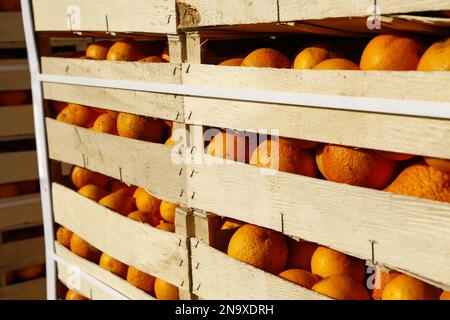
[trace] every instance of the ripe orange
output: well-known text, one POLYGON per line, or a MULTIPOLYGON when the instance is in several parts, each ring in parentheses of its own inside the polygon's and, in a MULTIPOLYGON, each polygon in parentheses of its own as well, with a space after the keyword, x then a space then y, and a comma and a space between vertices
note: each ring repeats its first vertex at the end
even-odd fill
POLYGON ((89 184, 93 184, 102 188, 103 188, 107 185, 109 181, 108 177, 102 174, 95 172, 89 170, 78 166, 74 166, 72 170, 71 177, 72 182, 76 188, 80 189, 84 186, 89 184))
POLYGON ((126 278, 129 283, 138 288, 150 294, 153 294, 154 292, 155 281, 155 277, 154 277, 135 268, 131 266, 129 266, 126 278))
POLYGON ((0 184, 0 199, 4 198, 15 197, 13 196, 19 195, 20 191, 19 185, 16 183, 3 183, 5 184, 0 184))
POLYGON ((397 177, 385 190, 386 191, 398 194, 428 199, 437 201, 450 202, 450 175, 446 174, 431 167, 423 163, 418 163, 410 166, 403 170, 397 177))
POLYGON ((9 90, 7 91, 0 91, 0 106, 14 106, 21 105, 25 104, 28 100, 30 96, 29 90, 9 90))
POLYGON ((360 63, 360 70, 415 70, 424 51, 424 47, 420 40, 412 36, 403 34, 381 34, 372 39, 366 47, 362 55, 360 63))
POLYGON ((143 62, 156 63, 167 63, 167 61, 162 58, 158 56, 148 56, 150 57, 146 57, 139 60, 139 62, 143 62))
POLYGON ((90 128, 93 124, 98 116, 98 113, 94 112, 89 108, 79 105, 70 103, 58 114, 56 119, 59 121, 65 122, 70 124, 87 128, 90 128))
POLYGON ((116 119, 115 119, 108 113, 104 113, 99 116, 98 116, 93 125, 92 128, 93 131, 107 133, 117 135, 117 128, 116 119))
POLYGON ((91 59, 98 60, 104 60, 106 59, 111 46, 114 44, 112 41, 108 41, 107 40, 103 41, 98 41, 93 43, 89 45, 86 51, 86 57, 91 59))
POLYGON ((66 300, 89 300, 89 299, 79 294, 75 291, 71 289, 69 289, 66 294, 65 299, 66 300))
POLYGON ((220 132, 213 137, 210 142, 206 150, 206 153, 211 156, 220 158, 230 160, 236 161, 244 163, 248 163, 249 159, 249 149, 248 138, 244 136, 237 134, 233 133, 226 131, 228 132, 220 132))
POLYGON ((225 230, 238 228, 245 224, 244 223, 244 222, 234 219, 228 218, 224 218, 222 224, 220 228, 220 230, 225 230))
POLYGON ((173 147, 174 145, 175 147, 175 143, 172 139, 172 137, 170 137, 166 140, 165 145, 173 147))
POLYGON ((118 41, 111 46, 109 50, 107 55, 106 60, 117 61, 137 61, 146 57, 142 52, 142 49, 139 43, 131 39, 126 39, 118 41))
POLYGON ((381 300, 382 295, 384 290, 388 284, 398 276, 402 274, 401 273, 393 271, 387 273, 382 271, 376 274, 379 275, 379 279, 376 280, 379 284, 379 288, 374 288, 372 291, 372 298, 375 300, 381 300))
POLYGON ((108 110, 106 111, 112 118, 117 120, 117 119, 119 112, 111 110, 108 110))
POLYGON ((44 264, 40 264, 32 266, 31 266, 20 269, 15 271, 15 275, 19 280, 24 281, 31 280, 37 278, 43 274, 44 268, 44 264))
POLYGON ((242 58, 233 58, 225 60, 218 64, 220 66, 241 66, 242 63, 244 59, 242 58))
POLYGON ((21 4, 20 0, 0 0, 0 11, 10 11, 8 12, 15 11, 21 11, 21 4))
POLYGON ((317 43, 315 44, 309 44, 298 53, 294 60, 293 69, 313 69, 316 65, 325 60, 329 59, 338 58, 341 56, 331 45, 323 43, 317 43))
POLYGON ((134 220, 139 221, 143 223, 146 223, 154 227, 156 227, 160 224, 160 220, 159 217, 158 217, 153 214, 148 213, 141 211, 135 211, 131 213, 127 216, 127 217, 134 220))
POLYGON ((317 248, 311 258, 311 269, 312 273, 321 277, 326 278, 335 275, 342 274, 346 274, 353 278, 360 283, 364 283, 366 269, 364 261, 354 258, 335 250, 322 246, 317 248))
POLYGON ((436 170, 440 171, 448 175, 450 175, 450 160, 441 159, 428 157, 424 157, 425 162, 436 170))
POLYGON ((405 274, 403 274, 396 277, 386 286, 382 294, 382 300, 435 300, 439 299, 440 294, 440 290, 422 281, 405 274))
POLYGON ((59 227, 57 231, 56 236, 57 241, 67 248, 71 249, 70 248, 70 245, 71 239, 73 232, 68 229, 62 226, 60 227, 59 227))
POLYGON ((166 126, 163 121, 132 114, 126 113, 118 113, 117 122, 117 129, 119 136, 130 138, 154 142, 161 142, 165 137, 166 126))
POLYGON ((263 141, 256 149, 251 156, 250 164, 261 167, 276 169, 280 171, 292 173, 312 177, 317 176, 317 167, 313 155, 310 150, 305 150, 302 146, 302 142, 292 139, 282 138, 280 137, 279 139, 263 141))
POLYGON ((107 270, 119 276, 120 277, 125 279, 127 275, 128 267, 127 265, 112 257, 105 253, 102 253, 101 257, 100 258, 99 265, 106 270, 107 270))
POLYGON ((108 192, 104 189, 93 184, 89 184, 84 186, 78 190, 78 193, 92 200, 97 202, 108 194, 108 192))
POLYGON ((23 181, 18 183, 20 194, 28 194, 35 193, 39 191, 39 181, 35 180, 30 180, 28 181, 23 181))
POLYGON ((436 42, 427 49, 421 58, 418 65, 417 70, 420 71, 450 71, 450 37, 437 42, 436 42))
POLYGON ((297 241, 289 237, 287 241, 288 249, 288 255, 287 268, 292 269, 300 269, 304 270, 311 271, 311 259, 318 246, 317 244, 301 240, 297 241))
POLYGON ((330 59, 324 60, 316 65, 314 68, 316 70, 359 70, 359 69, 358 65, 347 59, 339 58, 332 58, 334 59, 330 59))
POLYGON ((50 101, 50 104, 51 108, 56 115, 60 113, 66 106, 67 108, 68 103, 67 102, 57 101, 50 101))
POLYGON ((114 211, 126 216, 130 213, 134 211, 134 203, 133 198, 125 194, 116 192, 108 195, 99 200, 99 204, 104 206, 114 211))
POLYGON ((315 157, 317 166, 321 174, 328 180, 328 179, 325 174, 325 171, 323 167, 323 152, 325 145, 319 145, 315 150, 315 157))
POLYGON ((144 189, 140 188, 137 188, 134 195, 136 202, 136 206, 138 210, 149 213, 154 214, 158 217, 160 217, 160 210, 161 200, 156 198, 144 189))
POLYGON ((387 159, 370 150, 334 145, 326 145, 323 150, 322 159, 322 163, 324 171, 324 176, 331 181, 369 188, 380 189, 384 188, 393 178, 397 170, 397 162, 387 159))
POLYGON ((311 289, 316 283, 320 281, 319 277, 313 274, 308 271, 300 269, 290 269, 282 272, 278 275, 282 278, 295 283, 299 285, 308 289, 311 289))
POLYGON ((137 188, 137 187, 130 185, 128 185, 118 180, 114 179, 112 179, 110 185, 111 194, 112 193, 117 192, 126 194, 130 196, 133 196, 134 193, 137 188))
POLYGON ((276 68, 290 68, 290 62, 288 58, 282 53, 276 50, 269 48, 261 48, 255 50, 245 57, 240 66, 249 67, 276 68))
POLYGON ((161 221, 160 220, 160 224, 155 227, 161 230, 173 233, 175 232, 175 225, 172 223, 161 221))
POLYGON ((159 300, 179 300, 179 292, 178 288, 163 280, 158 278, 156 278, 154 285, 154 289, 156 298, 159 300))
POLYGON ((341 300, 370 300, 369 294, 365 287, 360 283, 355 280, 351 277, 345 274, 337 274, 324 279, 319 282, 312 287, 312 290, 329 297, 334 299, 341 300))
POLYGON ((165 46, 162 54, 162 58, 168 62, 170 62, 170 60, 169 47, 167 46, 165 46))
POLYGON ((439 300, 450 300, 450 291, 443 291, 441 295, 440 296, 439 300))
POLYGON ((173 223, 175 222, 175 212, 176 210, 179 206, 179 204, 172 203, 167 201, 163 200, 160 205, 160 215, 164 220, 168 222, 173 223))
POLYGON ((74 233, 73 233, 71 237, 70 244, 70 250, 77 255, 95 263, 98 263, 101 253, 87 242, 83 239, 74 233))
POLYGON ((399 161, 404 161, 409 160, 415 157, 415 155, 408 154, 402 153, 393 152, 385 151, 380 151, 376 150, 376 152, 385 158, 390 160, 399 161))
POLYGON ((278 274, 284 270, 288 259, 288 250, 287 245, 282 235, 276 231, 249 224, 245 224, 236 231, 229 242, 227 254, 236 259, 244 262, 271 273, 278 274))

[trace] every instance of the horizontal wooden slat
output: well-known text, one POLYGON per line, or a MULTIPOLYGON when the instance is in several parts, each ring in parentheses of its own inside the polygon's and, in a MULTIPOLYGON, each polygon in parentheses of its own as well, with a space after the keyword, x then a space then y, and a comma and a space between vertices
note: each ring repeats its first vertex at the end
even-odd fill
POLYGON ((20 12, 0 12, 0 42, 25 42, 24 29, 23 31, 22 17, 20 12))
POLYGON ((184 175, 179 175, 183 165, 173 163, 171 157, 171 148, 165 145, 141 141, 100 133, 47 118, 47 134, 49 150, 49 158, 85 167, 94 171, 100 172, 116 179, 121 179, 127 183, 144 187, 157 197, 174 202, 183 201, 180 195, 184 185, 184 175))
POLYGON ((7 59, 3 60, 0 60, 0 90, 14 90, 31 89, 31 83, 29 70, 27 68, 27 60, 23 59, 7 59))
POLYGON ((34 135, 33 110, 32 105, 24 105, 20 106, 0 107, 0 137, 3 138, 13 137, 34 135))
POLYGON ((188 288, 189 284, 188 271, 188 261, 187 238, 171 233, 160 230, 122 216, 98 204, 59 184, 53 183, 52 188, 54 216, 56 222, 68 228, 100 250, 127 264, 135 267, 145 272, 167 281, 181 288, 188 288))
POLYGON ((176 33, 176 22, 175 1, 171 0, 134 0, 124 2, 120 0, 101 0, 97 1, 85 0, 32 0, 33 7, 35 28, 36 31, 67 31, 71 30, 84 31, 134 32, 159 33, 176 33), (52 11, 47 9, 52 7, 52 11))
POLYGON ((42 224, 42 215, 40 199, 40 194, 29 194, 31 195, 26 195, 0 200, 0 230, 9 230, 37 226, 42 224))
POLYGON ((19 151, 21 152, 16 152, 0 153, 0 183, 14 182, 30 180, 36 180, 39 178, 36 154, 36 151, 19 151))
POLYGON ((16 284, 0 287, 0 300, 46 300, 46 278, 40 278, 38 279, 32 280, 16 284))
POLYGON ((416 275, 438 286, 449 289, 450 285, 450 204, 399 195, 280 172, 270 174, 262 169, 238 163, 228 164, 204 164, 214 161, 209 157, 204 155, 203 164, 188 165, 188 170, 194 170, 194 174, 187 179, 189 193, 188 206, 245 221, 276 230, 330 247, 363 259, 372 259, 371 241, 375 241, 375 260, 384 265, 416 275))
POLYGON ((143 291, 133 286, 128 282, 95 264, 76 255, 57 242, 55 242, 55 250, 57 255, 70 264, 69 266, 62 263, 58 263, 58 278, 68 287, 93 300, 115 300, 114 296, 107 292, 101 287, 83 277, 76 274, 75 272, 86 273, 127 297, 136 300, 154 300, 154 298, 143 291))
POLYGON ((26 267, 44 263, 45 259, 44 238, 42 237, 38 237, 25 240, 16 241, 5 243, 0 245, 0 271, 2 272, 11 271, 26 267))
POLYGON ((249 300, 279 300, 283 299, 304 300, 317 300, 328 299, 327 297, 287 281, 276 276, 234 259, 221 252, 194 238, 191 239, 192 257, 192 265, 197 267, 192 268, 193 286, 193 293, 203 299, 238 300, 242 299, 249 300))

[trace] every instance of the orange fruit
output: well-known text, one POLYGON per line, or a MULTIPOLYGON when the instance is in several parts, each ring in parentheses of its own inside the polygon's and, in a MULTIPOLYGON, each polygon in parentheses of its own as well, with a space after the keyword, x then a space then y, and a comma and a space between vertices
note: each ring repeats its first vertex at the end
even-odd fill
POLYGON ((332 58, 334 59, 330 59, 324 60, 316 65, 314 68, 316 70, 359 70, 359 69, 358 65, 347 59, 339 58, 332 58))
POLYGON ((309 44, 298 53, 294 60, 293 65, 293 69, 312 69, 318 64, 323 61, 328 59, 339 58, 340 54, 330 45, 325 43, 318 43, 314 44, 309 44))
POLYGON ((439 299, 440 294, 440 290, 422 281, 405 274, 403 274, 396 277, 387 285, 383 291, 382 296, 382 300, 435 300, 439 299))
POLYGON ((16 11, 21 11, 21 4, 20 0, 0 0, 0 11, 9 11, 7 12, 16 11))
POLYGON ((249 157, 249 150, 248 138, 239 134, 232 133, 227 131, 228 132, 220 132, 213 137, 210 142, 206 150, 206 153, 211 156, 220 158, 230 160, 236 161, 244 163, 248 163, 249 157))
POLYGON ((241 66, 242 63, 244 59, 242 58, 233 58, 225 60, 218 64, 220 66, 241 66))
POLYGON ((450 160, 441 159, 428 157, 424 157, 425 162, 436 170, 440 171, 448 175, 450 175, 450 160))
POLYGON ((112 117, 112 118, 117 120, 117 119, 119 112, 110 110, 105 111, 112 117))
POLYGON ((56 119, 59 121, 65 122, 70 124, 87 128, 90 128, 93 124, 98 116, 98 114, 87 107, 75 104, 70 103, 58 114, 56 119))
POLYGON ((54 114, 59 114, 66 106, 67 108, 68 103, 67 102, 57 101, 50 101, 50 105, 52 110, 53 110, 54 114))
POLYGON ((108 195, 102 198, 98 203, 114 211, 126 216, 130 213, 134 211, 134 203, 133 198, 125 194, 116 192, 108 195))
POLYGON ((39 181, 35 180, 30 180, 28 181, 23 181, 18 183, 20 194, 28 194, 35 193, 39 191, 39 181))
POLYGON ((334 145, 326 145, 323 150, 322 159, 322 163, 324 171, 324 176, 331 181, 369 188, 381 189, 387 186, 394 176, 397 170, 397 162, 387 159, 370 150, 334 145))
POLYGON ((156 63, 167 63, 167 61, 162 58, 158 56, 148 56, 150 57, 146 57, 139 60, 139 62, 143 62, 156 63))
POLYGON ((133 196, 134 193, 137 188, 137 187, 130 185, 130 186, 118 180, 112 178, 110 187, 111 193, 117 192, 126 194, 130 196, 133 196))
POLYGON ((162 58, 168 62, 170 62, 170 60, 169 47, 167 46, 165 46, 162 54, 162 58))
POLYGON ((278 232, 272 230, 249 224, 245 224, 236 231, 229 242, 227 254, 236 259, 244 262, 270 273, 278 274, 284 270, 288 259, 288 250, 287 245, 282 235, 278 232))
POLYGON ((339 274, 331 276, 320 281, 312 287, 312 290, 319 293, 334 299, 339 300, 370 300, 369 294, 365 287, 360 283, 351 277, 345 274, 339 274))
POLYGON ((319 145, 315 150, 315 157, 317 166, 321 174, 328 180, 325 174, 325 171, 323 167, 323 152, 325 145, 319 145))
POLYGON ((14 106, 21 105, 25 104, 28 100, 30 96, 29 90, 9 90, 7 91, 0 91, 0 106, 14 106))
POLYGON ((127 216, 127 217, 134 220, 149 224, 154 227, 158 226, 160 223, 160 221, 158 217, 153 214, 148 213, 141 211, 135 211, 131 213, 127 216))
POLYGON ((89 184, 84 186, 78 190, 78 193, 92 200, 97 202, 108 194, 108 192, 104 189, 96 185, 92 184, 89 184))
POLYGON ((346 274, 350 276, 360 283, 364 283, 366 269, 364 261, 354 258, 335 250, 326 247, 320 246, 315 251, 311 258, 311 269, 312 273, 321 277, 326 278, 335 275, 342 274, 346 274))
POLYGON ((57 241, 67 248, 71 249, 70 248, 70 245, 71 239, 73 232, 68 229, 62 226, 60 227, 59 227, 57 231, 56 236, 57 241))
POLYGON ((71 289, 69 289, 66 294, 65 296, 65 300, 89 300, 89 299, 79 294, 75 291, 71 289))
POLYGON ((437 201, 450 202, 450 176, 423 163, 418 163, 410 166, 403 170, 397 177, 385 190, 392 193, 428 199, 437 201))
POLYGON ((244 222, 234 219, 229 218, 225 218, 224 220, 223 218, 222 226, 221 224, 220 230, 224 230, 233 229, 240 227, 244 225, 244 222))
POLYGON ((245 57, 242 62, 240 66, 249 67, 277 68, 290 68, 290 62, 288 58, 282 53, 276 50, 269 48, 261 48, 255 50, 245 57))
POLYGON ((115 119, 108 113, 104 113, 99 116, 98 116, 93 125, 91 129, 94 131, 99 132, 112 134, 117 135, 117 128, 116 119, 115 119))
POLYGON ((382 295, 385 288, 388 284, 398 276, 402 274, 401 273, 393 271, 389 272, 385 272, 381 271, 376 275, 378 276, 379 274, 379 279, 377 279, 377 282, 379 282, 379 288, 374 288, 372 291, 372 298, 375 300, 381 300, 382 295))
POLYGON ((172 223, 161 221, 159 225, 158 225, 155 227, 161 230, 173 233, 175 232, 175 225, 172 223))
POLYGON ((440 296, 439 300, 450 300, 450 291, 443 291, 441 295, 440 296))
POLYGON ((80 189, 84 186, 89 184, 93 184, 102 188, 103 188, 107 185, 109 181, 108 177, 102 174, 95 172, 89 170, 78 166, 74 166, 72 170, 71 177, 72 182, 76 188, 80 189))
POLYGON ((100 258, 99 265, 106 270, 111 272, 125 279, 127 275, 128 267, 127 265, 112 257, 105 253, 102 253, 101 257, 100 258))
POLYGON ((86 241, 77 235, 78 234, 73 233, 71 237, 70 244, 70 250, 77 255, 83 258, 93 262, 96 263, 99 261, 101 253, 96 248, 91 245, 86 241))
POLYGON ((127 113, 122 113, 122 112, 118 114, 117 121, 117 129, 119 136, 130 138, 154 142, 161 142, 165 137, 165 132, 166 128, 164 122, 160 120, 155 119, 127 113))
POLYGON ((310 150, 305 150, 302 146, 302 141, 280 137, 279 139, 269 140, 265 140, 256 148, 251 157, 250 164, 261 167, 276 169, 280 171, 303 175, 311 177, 315 177, 317 174, 317 167, 313 155, 310 150))
POLYGON ((175 142, 172 140, 172 137, 170 137, 166 140, 165 145, 169 146, 173 146, 171 147, 175 146, 175 142))
POLYGON ((179 206, 179 204, 172 203, 164 200, 162 200, 160 206, 160 215, 164 220, 168 222, 173 223, 175 222, 175 212, 176 210, 179 206))
POLYGON ((5 198, 13 197, 19 195, 20 191, 19 185, 16 183, 3 183, 5 184, 0 184, 0 199, 5 198))
POLYGON ((360 70, 415 70, 424 51, 424 47, 420 40, 419 40, 413 36, 402 34, 383 34, 377 36, 370 41, 364 50, 361 58, 360 65, 360 70))
POLYGON ((154 214, 158 217, 160 216, 160 210, 161 200, 156 198, 144 189, 140 188, 137 188, 134 195, 136 202, 136 206, 138 210, 149 213, 154 214))
POLYGON ((289 238, 287 239, 288 251, 288 255, 287 268, 292 269, 300 269, 304 270, 311 271, 311 259, 318 246, 317 244, 305 241, 299 240, 301 241, 296 241, 295 239, 289 238))
POLYGON ((436 42, 427 49, 421 58, 417 67, 417 71, 450 71, 450 37, 437 42, 436 42))
POLYGON ((156 298, 159 300, 179 300, 179 292, 178 288, 163 280, 162 279, 156 278, 154 285, 154 289, 156 298))
POLYGON ((104 40, 106 41, 98 41, 91 44, 87 47, 86 52, 86 57, 91 59, 98 60, 105 60, 111 47, 114 43, 111 41, 104 40))
POLYGON ((385 151, 380 151, 376 150, 376 152, 385 158, 390 160, 399 161, 404 161, 409 160, 415 157, 415 155, 408 154, 402 153, 393 152, 385 151))
POLYGON ((284 271, 279 274, 280 277, 284 279, 297 284, 308 289, 311 289, 316 283, 320 281, 319 277, 313 274, 308 271, 299 269, 290 269, 284 271))
POLYGON ((106 60, 117 61, 137 61, 141 59, 146 58, 142 51, 142 49, 139 43, 131 39, 126 39, 118 41, 111 46, 109 50, 107 55, 106 60))
POLYGON ((14 272, 16 278, 17 277, 19 280, 24 281, 31 280, 37 278, 43 274, 44 268, 44 264, 39 264, 37 265, 31 266, 19 269, 14 272))
POLYGON ((129 266, 126 278, 129 283, 138 288, 150 294, 153 294, 154 292, 155 281, 155 277, 154 277, 135 268, 131 266, 129 266))

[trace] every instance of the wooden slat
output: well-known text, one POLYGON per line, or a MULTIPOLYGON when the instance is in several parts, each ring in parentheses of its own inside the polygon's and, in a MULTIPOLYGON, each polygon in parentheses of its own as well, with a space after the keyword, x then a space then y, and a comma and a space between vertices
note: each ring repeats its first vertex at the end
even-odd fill
POLYGON ((28 136, 34 134, 33 111, 32 105, 24 105, 20 106, 0 107, 0 137, 2 138, 24 136, 24 135, 28 136))
POLYGON ((23 31, 22 17, 20 12, 0 12, 0 42, 25 42, 24 29, 23 31))
MULTIPOLYGON (((31 89, 31 83, 29 70, 25 68, 21 68, 18 70, 4 70, 0 72, 0 90, 14 90, 31 89)), ((27 60, 23 59, 6 59, 4 60, 0 60, 0 70, 3 66, 11 68, 15 66, 21 67, 27 65, 27 60)))
POLYGON ((375 260, 384 265, 416 275, 438 286, 450 289, 450 204, 399 195, 280 172, 273 174, 262 169, 242 164, 211 164, 213 160, 205 155, 202 164, 188 165, 188 170, 195 170, 193 176, 188 179, 188 189, 190 194, 195 192, 194 197, 188 197, 188 206, 256 224, 321 244, 363 259, 372 259, 371 240, 375 241, 375 260))
POLYGON ((0 230, 10 230, 37 226, 42 224, 42 215, 40 199, 40 194, 31 194, 27 195, 19 196, 8 199, 4 199, 0 200, 0 230))
POLYGON ((37 164, 36 151, 19 151, 21 152, 16 152, 0 153, 0 183, 14 182, 32 180, 36 180, 39 178, 38 173, 38 168, 37 164))
POLYGON ((124 2, 120 0, 99 0, 95 1, 87 0, 32 0, 33 7, 35 28, 36 31, 68 31, 72 30, 83 31, 135 32, 158 33, 176 33, 176 20, 175 1, 171 0, 133 0, 124 2), (71 14, 71 22, 67 19, 71 14), (52 7, 52 11, 47 9, 52 7))
POLYGON ((38 237, 29 239, 5 243, 0 245, 0 272, 12 271, 26 267, 44 263, 45 260, 44 237, 38 237))
POLYGON ((97 248, 123 262, 145 272, 167 281, 183 289, 189 286, 188 271, 188 261, 187 238, 179 235, 159 230, 148 225, 129 219, 94 202, 63 186, 53 183, 52 188, 54 215, 56 222, 68 228, 97 248))
POLYGON ((124 181, 124 182, 144 187, 157 197, 173 202, 182 202, 185 194, 181 193, 185 181, 182 173, 182 164, 173 164, 171 157, 171 148, 165 145, 141 141, 100 133, 47 118, 47 134, 50 158, 90 169, 124 181))
POLYGON ((193 293, 203 299, 238 300, 242 299, 249 300, 279 300, 283 299, 308 300, 328 300, 328 298, 322 295, 287 281, 276 276, 234 259, 221 252, 194 238, 191 239, 192 259, 193 293))
POLYGON ((24 282, 7 286, 0 287, 0 300, 46 300, 46 278, 41 278, 33 280, 24 282))
POLYGON ((93 300, 114 300, 115 298, 94 283, 88 281, 85 277, 76 275, 76 272, 86 273, 127 297, 136 300, 154 300, 153 297, 141 290, 133 286, 123 279, 106 270, 95 264, 76 255, 56 241, 55 244, 55 250, 57 255, 70 264, 70 267, 58 262, 58 278, 68 287, 93 300))

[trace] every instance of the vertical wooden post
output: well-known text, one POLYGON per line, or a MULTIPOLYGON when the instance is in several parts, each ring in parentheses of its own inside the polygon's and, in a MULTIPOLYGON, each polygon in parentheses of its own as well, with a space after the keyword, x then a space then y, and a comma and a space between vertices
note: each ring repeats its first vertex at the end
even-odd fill
POLYGON ((187 32, 186 35, 186 42, 187 58, 187 62, 190 63, 197 64, 201 64, 202 62, 201 38, 201 35, 197 32, 187 32))
POLYGON ((186 38, 184 34, 180 34, 176 35, 168 35, 168 43, 170 58, 170 62, 173 63, 182 63, 187 60, 186 59, 186 46, 185 44, 186 38))
MULTIPOLYGON (((185 207, 181 207, 176 209, 175 222, 175 229, 177 234, 186 238, 186 244, 188 252, 190 253, 190 243, 189 238, 194 236, 194 226, 193 215, 191 210, 185 207)), ((184 269, 188 274, 188 283, 183 283, 183 288, 179 288, 179 296, 180 300, 196 300, 196 297, 192 293, 192 278, 191 261, 191 257, 189 253, 188 260, 183 265, 184 269)))

